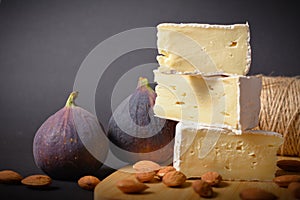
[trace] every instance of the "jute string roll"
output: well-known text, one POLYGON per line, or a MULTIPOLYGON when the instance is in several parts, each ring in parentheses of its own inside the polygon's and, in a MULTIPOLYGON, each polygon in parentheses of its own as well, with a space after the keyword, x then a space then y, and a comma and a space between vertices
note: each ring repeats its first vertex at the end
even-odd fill
POLYGON ((292 156, 300 156, 300 77, 274 77, 262 76, 263 83, 261 97, 261 106, 259 126, 260 130, 274 131, 282 134, 284 138, 284 142, 278 152, 279 155, 292 156))

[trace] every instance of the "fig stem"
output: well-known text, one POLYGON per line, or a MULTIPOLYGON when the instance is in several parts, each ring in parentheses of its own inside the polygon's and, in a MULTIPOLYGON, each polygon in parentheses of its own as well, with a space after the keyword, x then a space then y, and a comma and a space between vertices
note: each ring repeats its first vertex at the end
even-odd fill
POLYGON ((145 90, 143 91, 147 90, 148 91, 150 106, 153 107, 155 103, 156 94, 155 92, 150 86, 147 78, 143 77, 139 77, 138 81, 137 90, 145 90))
POLYGON ((148 79, 143 77, 139 77, 137 88, 141 87, 142 86, 148 86, 148 79))
POLYGON ((72 92, 69 96, 65 105, 67 107, 75 106, 76 105, 75 102, 76 97, 77 99, 78 93, 79 92, 75 91, 73 92, 72 92))

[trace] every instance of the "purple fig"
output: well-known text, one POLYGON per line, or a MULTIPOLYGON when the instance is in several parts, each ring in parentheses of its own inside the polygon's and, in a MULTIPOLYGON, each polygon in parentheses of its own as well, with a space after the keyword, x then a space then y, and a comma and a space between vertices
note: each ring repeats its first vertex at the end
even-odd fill
POLYGON ((78 92, 72 92, 67 101, 65 106, 47 119, 41 126, 36 133, 33 143, 33 153, 36 165, 52 178, 62 180, 77 180, 82 176, 91 174, 100 168, 106 157, 108 149, 108 141, 97 119, 97 117, 80 107, 76 105, 74 101, 78 94, 78 92))
POLYGON ((123 161, 130 163, 134 163, 140 160, 151 160, 160 163, 169 164, 172 162, 175 128, 177 122, 159 118, 154 116, 153 108, 156 98, 156 94, 153 89, 149 85, 147 79, 140 77, 138 83, 136 90, 117 107, 109 121, 108 130, 107 134, 110 141, 110 148, 116 157, 123 161))

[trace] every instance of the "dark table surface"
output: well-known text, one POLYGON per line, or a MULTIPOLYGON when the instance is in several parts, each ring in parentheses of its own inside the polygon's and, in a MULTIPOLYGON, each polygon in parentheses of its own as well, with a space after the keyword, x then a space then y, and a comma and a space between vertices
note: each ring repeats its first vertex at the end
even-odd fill
MULTIPOLYGON (((27 187, 21 184, 19 185, 14 185, 0 184, 0 200, 9 200, 30 199, 37 200, 44 199, 42 200, 59 199, 76 199, 80 200, 84 199, 89 200, 93 199, 93 191, 85 190, 79 187, 76 181, 66 181, 54 180, 50 186, 43 189, 35 189, 27 187)), ((1 164, 1 169, 10 169, 20 173, 23 177, 35 174, 45 174, 38 168, 34 164, 33 160, 27 158, 31 155, 25 151, 5 152, 1 147, 1 158, 4 154, 6 158, 1 164)), ((106 166, 104 164, 99 170, 92 174, 102 180, 110 174, 116 170, 106 166)))

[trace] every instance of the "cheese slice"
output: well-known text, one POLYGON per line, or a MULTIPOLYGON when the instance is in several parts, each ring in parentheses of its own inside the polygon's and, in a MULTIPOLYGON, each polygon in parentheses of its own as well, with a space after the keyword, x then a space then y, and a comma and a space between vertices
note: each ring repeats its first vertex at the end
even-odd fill
POLYGON ((283 142, 283 137, 279 134, 274 132, 260 131, 246 131, 241 135, 236 135, 225 129, 221 129, 201 126, 194 123, 183 123, 181 122, 177 124, 175 138, 174 155, 173 164, 176 169, 184 173, 188 178, 195 177, 199 177, 203 174, 210 171, 215 171, 222 175, 224 180, 253 180, 268 181, 273 179, 276 168, 276 163, 277 159, 276 154, 279 147, 283 142))
POLYGON ((174 70, 175 71, 185 73, 201 73, 205 75, 216 74, 229 74, 246 75, 250 69, 251 59, 250 33, 248 24, 220 25, 198 24, 193 23, 183 24, 164 23, 157 26, 157 44, 159 56, 157 56, 158 63, 160 64, 159 70, 165 72, 174 70))
POLYGON ((244 130, 253 128, 257 126, 259 121, 261 83, 261 77, 249 76, 231 76, 227 77, 221 76, 209 77, 205 77, 198 75, 167 74, 154 70, 154 79, 158 84, 155 89, 157 94, 157 96, 154 107, 154 112, 156 116, 178 121, 191 121, 203 124, 207 126, 211 126, 225 128, 232 130, 239 134, 244 130))

